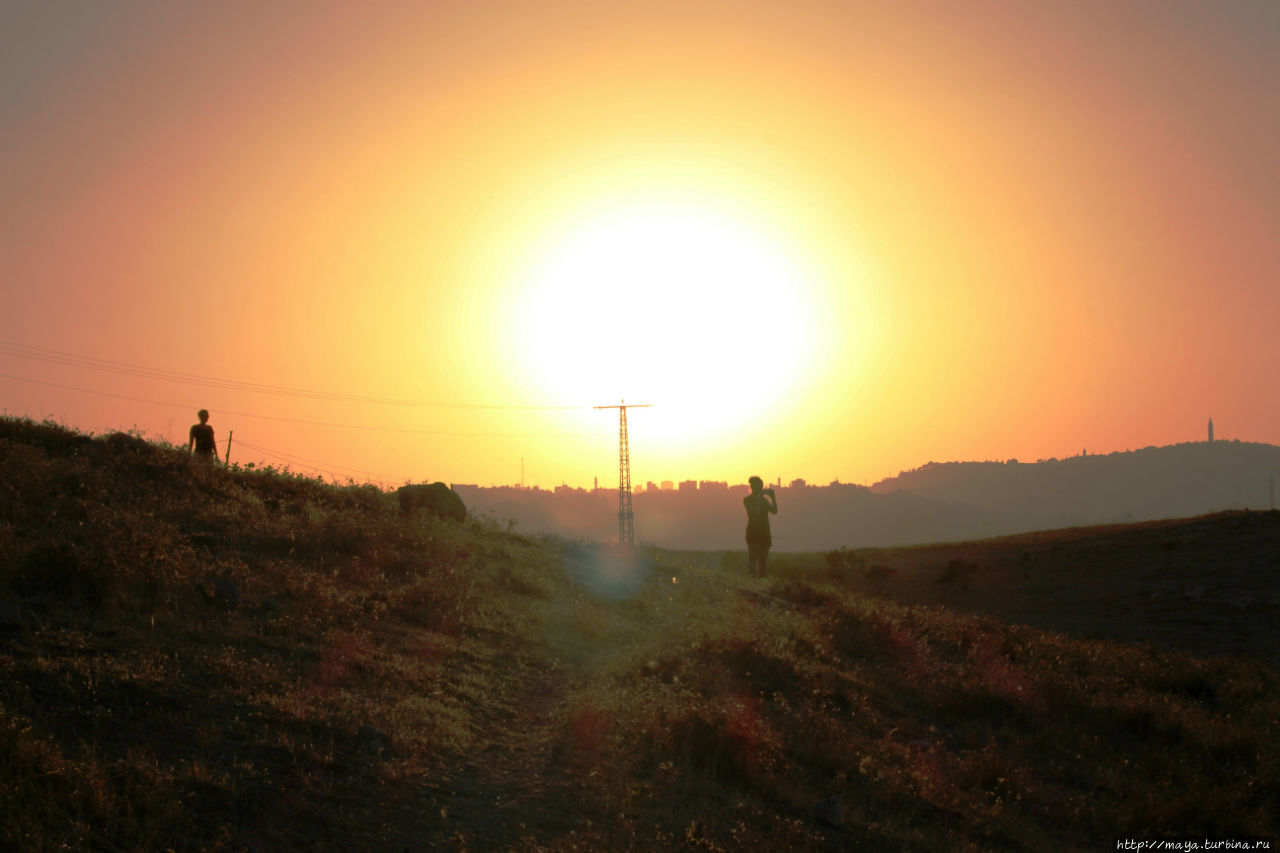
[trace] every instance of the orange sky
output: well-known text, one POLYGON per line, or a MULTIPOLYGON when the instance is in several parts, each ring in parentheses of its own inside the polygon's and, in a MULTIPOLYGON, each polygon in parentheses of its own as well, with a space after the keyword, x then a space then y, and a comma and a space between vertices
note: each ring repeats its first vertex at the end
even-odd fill
POLYGON ((631 413, 634 478, 871 482, 927 461, 1054 457, 1200 439, 1211 415, 1219 437, 1279 443, 1280 99, 1280 5, 1151 1, 1144 3, 606 3, 6 4, 0 8, 0 375, 2 409, 100 432, 132 427, 180 442, 201 405, 222 437, 235 430, 234 458, 385 481, 516 482, 556 485, 616 484, 617 414, 588 408, 622 399, 657 404, 631 413))

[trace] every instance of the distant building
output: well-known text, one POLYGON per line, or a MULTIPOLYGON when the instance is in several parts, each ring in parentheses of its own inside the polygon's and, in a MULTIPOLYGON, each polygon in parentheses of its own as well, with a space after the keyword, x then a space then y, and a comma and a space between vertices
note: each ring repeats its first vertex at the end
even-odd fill
POLYGON ((794 489, 795 488, 803 488, 807 486, 806 481, 802 478, 796 478, 790 482, 789 487, 794 489))
POLYGON ((660 487, 662 491, 670 491, 674 490, 674 482, 667 480, 663 480, 665 481, 661 481, 660 487))
POLYGON ((451 487, 455 493, 459 495, 465 503, 470 503, 480 492, 481 487, 477 484, 468 484, 454 483, 451 487))
POLYGON ((698 485, 697 481, 691 480, 680 481, 678 488, 679 492, 690 492, 697 491, 698 485))
POLYGON ((1208 442, 1212 443, 1214 440, 1214 430, 1213 421, 1211 417, 1208 422, 1208 442))
POLYGON ((699 481, 698 485, 699 491, 705 491, 728 492, 728 483, 725 481, 699 481))

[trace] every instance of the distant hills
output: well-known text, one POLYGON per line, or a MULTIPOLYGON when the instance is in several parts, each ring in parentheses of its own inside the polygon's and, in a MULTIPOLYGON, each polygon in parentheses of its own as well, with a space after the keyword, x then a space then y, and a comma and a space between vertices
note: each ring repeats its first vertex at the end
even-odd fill
POLYGON ((885 495, 900 491, 1018 518, 1021 523, 1056 526, 1191 516, 1226 509, 1271 509, 1273 482, 1280 477, 1280 446, 1234 441, 1188 443, 1101 455, 1088 455, 1030 463, 1002 462, 931 463, 872 485, 872 493, 885 495))
MULTIPOLYGON (((1073 526, 1195 516, 1226 509, 1271 509, 1273 482, 1280 479, 1280 446, 1234 441, 1188 443, 1107 454, 1035 461, 930 463, 866 487, 846 484, 778 488, 780 514, 774 523, 775 550, 802 551, 954 541, 1073 526)), ((638 493, 633 497, 637 538, 665 547, 712 550, 742 548, 744 521, 741 499, 748 487, 744 486, 638 493)), ((469 508, 514 522, 523 529, 548 531, 572 538, 603 540, 616 536, 616 490, 534 489, 458 487, 469 508)))

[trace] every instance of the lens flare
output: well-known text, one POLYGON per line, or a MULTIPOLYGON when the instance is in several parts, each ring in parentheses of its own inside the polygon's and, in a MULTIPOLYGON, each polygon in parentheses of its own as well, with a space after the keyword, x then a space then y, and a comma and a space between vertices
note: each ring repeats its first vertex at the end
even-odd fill
POLYGON ((626 600, 635 596, 648 578, 651 566, 648 558, 631 548, 600 546, 580 548, 566 556, 566 566, 571 577, 594 598, 612 602, 626 600))

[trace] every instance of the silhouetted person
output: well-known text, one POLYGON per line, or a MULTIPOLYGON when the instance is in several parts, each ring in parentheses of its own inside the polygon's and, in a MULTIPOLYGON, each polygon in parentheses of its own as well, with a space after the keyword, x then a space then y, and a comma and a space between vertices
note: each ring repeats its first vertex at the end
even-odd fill
POLYGON ((208 424, 209 412, 204 409, 198 411, 199 423, 192 425, 189 432, 189 450, 200 460, 213 463, 217 461, 215 436, 213 428, 208 424))
POLYGON ((744 497, 743 501, 748 517, 746 532, 749 574, 758 577, 765 577, 767 558, 772 543, 769 514, 777 514, 778 510, 773 489, 764 489, 764 483, 760 477, 754 476, 749 479, 751 494, 744 497))

